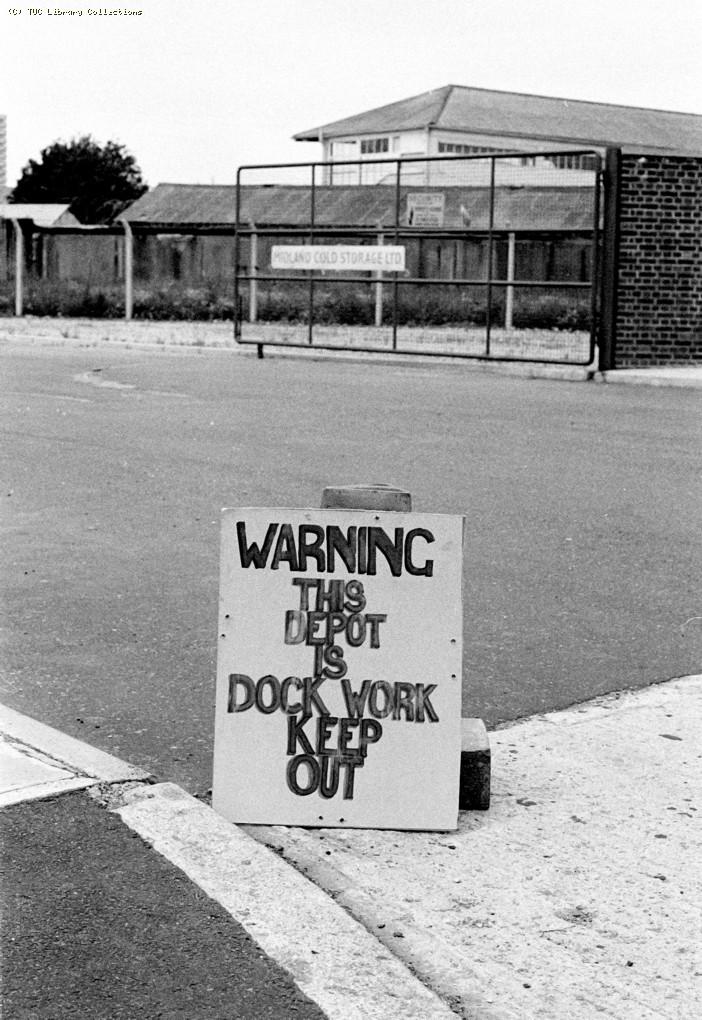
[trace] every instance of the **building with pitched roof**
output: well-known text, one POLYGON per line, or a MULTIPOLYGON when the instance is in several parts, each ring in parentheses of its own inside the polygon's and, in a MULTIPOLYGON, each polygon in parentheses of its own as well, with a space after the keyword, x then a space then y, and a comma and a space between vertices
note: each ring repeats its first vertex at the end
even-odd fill
POLYGON ((12 203, 0 202, 0 220, 30 220, 39 227, 63 226, 78 225, 79 222, 74 215, 70 212, 68 204, 54 203, 12 203))
POLYGON ((339 167, 331 176, 330 183, 377 183, 387 171, 378 161, 389 158, 461 155, 477 156, 492 153, 519 153, 523 156, 511 162, 510 175, 515 179, 522 167, 523 184, 534 180, 533 168, 539 169, 539 184, 585 184, 578 173, 557 173, 563 170, 576 171, 591 170, 594 161, 586 151, 576 155, 572 150, 593 150, 599 154, 609 147, 651 154, 702 155, 702 115, 521 94, 454 85, 449 85, 295 134, 294 140, 322 144, 322 161, 360 160, 368 167, 339 167), (535 154, 551 152, 549 160, 535 154))
MULTIPOLYGON (((161 183, 136 200, 121 216, 135 228, 143 227, 155 231, 179 227, 184 232, 201 228, 225 228, 236 224, 236 187, 232 185, 208 185, 161 183)), ((495 197, 494 217, 497 223, 509 222, 514 230, 524 232, 589 234, 592 229, 592 185, 570 189, 550 188, 531 189, 525 193, 516 189, 500 189, 495 197)), ((394 188, 368 189, 356 186, 322 186, 315 190, 315 224, 321 228, 364 228, 391 227, 396 215, 394 188)), ((308 185, 279 185, 243 185, 240 189, 239 222, 248 225, 297 229, 310 226, 310 194, 308 185)), ((490 195, 486 188, 466 187, 446 190, 443 220, 446 229, 465 228, 468 222, 476 230, 488 230, 490 195)), ((400 193, 403 211, 407 204, 407 191, 403 188, 400 193)))

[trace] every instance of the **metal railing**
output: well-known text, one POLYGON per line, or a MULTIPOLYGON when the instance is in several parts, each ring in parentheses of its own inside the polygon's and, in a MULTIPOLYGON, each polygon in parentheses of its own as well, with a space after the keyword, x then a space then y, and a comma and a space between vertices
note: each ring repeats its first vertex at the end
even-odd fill
POLYGON ((530 153, 524 167, 525 153, 400 158, 396 159, 243 166, 237 172, 235 258, 235 337, 238 343, 256 345, 261 356, 265 345, 468 358, 550 362, 560 364, 591 364, 594 358, 598 312, 601 176, 599 155, 589 149, 567 152, 530 153), (312 270, 275 271, 266 266, 272 246, 285 242, 299 245, 390 244, 415 251, 411 266, 401 274, 312 270), (578 279, 547 274, 517 275, 519 246, 575 243, 587 267, 578 279), (286 183, 271 184, 271 177, 297 176, 295 210, 280 210, 283 222, 268 222, 250 215, 254 197, 260 199, 261 180, 247 181, 265 175, 265 186, 283 191, 286 183), (366 222, 348 223, 342 211, 333 212, 336 194, 349 186, 325 183, 343 167, 366 168, 373 163, 378 183, 355 186, 355 209, 366 222), (441 251, 463 244, 482 249, 478 274, 441 273, 441 251), (557 187, 564 223, 539 222, 538 190, 557 187), (444 213, 409 223, 409 199, 424 194, 432 195, 444 213), (417 248, 433 244, 439 264, 417 273, 417 248), (546 312, 548 303, 563 312, 560 318, 578 328, 558 328, 546 312), (543 328, 539 328, 538 308, 525 317, 524 307, 540 303, 545 307, 543 328), (433 323, 430 310, 414 316, 407 304, 436 306, 433 323), (559 169, 550 160, 564 161, 582 162, 582 170, 559 169), (342 305, 355 302, 356 321, 344 307, 334 323, 334 306, 342 305), (367 222, 376 207, 383 213, 375 224, 367 222), (473 205, 467 212, 460 200, 464 192, 473 205), (503 254, 504 272, 498 272, 498 254, 503 254), (567 194, 577 199, 568 210, 567 194), (466 214, 478 210, 477 221, 466 214), (525 318, 535 324, 524 329, 525 318))

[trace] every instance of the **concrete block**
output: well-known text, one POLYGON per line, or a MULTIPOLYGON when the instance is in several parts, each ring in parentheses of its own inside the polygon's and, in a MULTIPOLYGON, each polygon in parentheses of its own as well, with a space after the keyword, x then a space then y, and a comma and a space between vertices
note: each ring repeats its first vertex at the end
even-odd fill
POLYGON ((478 718, 462 718, 461 723, 461 742, 459 796, 459 810, 487 810, 490 805, 491 755, 488 735, 484 722, 478 718))
POLYGON ((409 492, 384 483, 371 483, 324 487, 320 508, 371 510, 399 512, 407 513, 411 512, 411 496, 409 492))

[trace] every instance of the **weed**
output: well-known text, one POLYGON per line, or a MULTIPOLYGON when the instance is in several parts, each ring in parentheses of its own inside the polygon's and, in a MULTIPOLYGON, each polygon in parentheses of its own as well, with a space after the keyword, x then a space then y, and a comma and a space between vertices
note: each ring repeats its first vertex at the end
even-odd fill
MULTIPOLYGON (((397 310, 393 312, 393 281, 383 282, 382 325, 391 325, 395 314, 398 327, 448 326, 479 327, 487 323, 487 294, 485 285, 397 284, 397 310)), ((96 287, 70 282, 32 281, 27 288, 24 307, 27 314, 52 317, 114 319, 124 316, 124 294, 121 285, 96 287)), ((134 317, 141 320, 162 321, 231 321, 234 317, 235 303, 231 292, 223 293, 212 286, 186 288, 171 285, 153 289, 139 288, 134 293, 134 317)), ((515 329, 550 329, 562 331, 588 331, 591 320, 590 297, 586 289, 514 288, 513 325, 515 329)), ((315 281, 313 292, 313 322, 318 325, 371 326, 376 322, 376 281, 336 284, 328 280, 315 281)), ((300 326, 310 321, 310 286, 307 280, 258 282, 257 321, 300 326)), ((491 295, 490 325, 503 326, 505 319, 506 288, 495 287, 491 295)), ((244 288, 240 296, 240 313, 244 321, 249 317, 249 296, 244 288)), ((0 293, 0 315, 11 315, 11 305, 9 297, 0 293)))

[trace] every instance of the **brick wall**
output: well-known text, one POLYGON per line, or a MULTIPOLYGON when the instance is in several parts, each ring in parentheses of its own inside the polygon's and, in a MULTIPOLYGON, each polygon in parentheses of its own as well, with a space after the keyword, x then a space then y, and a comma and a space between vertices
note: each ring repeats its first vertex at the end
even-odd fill
POLYGON ((702 361, 702 157, 626 154, 621 159, 620 229, 616 327, 616 367, 685 364, 702 361))

